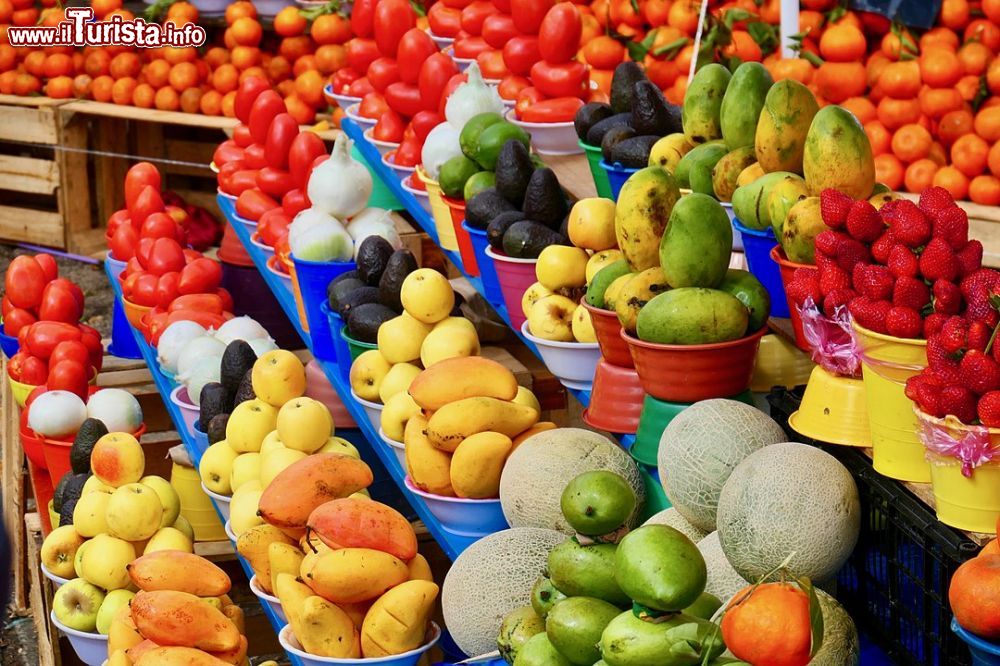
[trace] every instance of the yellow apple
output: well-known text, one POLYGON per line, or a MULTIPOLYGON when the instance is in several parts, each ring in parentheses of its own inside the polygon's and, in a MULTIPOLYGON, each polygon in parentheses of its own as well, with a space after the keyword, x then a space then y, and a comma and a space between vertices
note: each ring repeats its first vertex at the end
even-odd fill
POLYGON ((589 284, 597 273, 605 267, 623 258, 622 252, 617 249, 610 249, 594 253, 588 260, 585 273, 587 283, 589 284))
POLYGON ((73 560, 74 573, 77 578, 83 577, 81 571, 82 571, 83 555, 92 542, 92 540, 87 540, 79 546, 73 560))
POLYGON ((64 525, 53 529, 44 539, 40 552, 41 561, 49 572, 56 576, 69 579, 74 577, 74 559, 78 549, 85 542, 85 538, 79 534, 73 525, 64 525))
POLYGON ((81 492, 81 496, 94 492, 101 492, 109 494, 114 491, 114 487, 105 484, 96 476, 92 475, 87 479, 82 488, 81 492))
POLYGON ((379 351, 388 363, 393 364, 413 362, 419 358, 421 345, 432 329, 432 324, 420 321, 405 312, 400 315, 383 323, 379 328, 377 338, 379 351))
POLYGON ((380 387, 379 394, 380 400, 384 403, 393 395, 399 392, 408 390, 410 384, 416 376, 420 374, 421 368, 411 363, 398 363, 393 365, 385 377, 380 387))
POLYGON ((326 405, 312 398, 300 397, 285 403, 278 412, 276 423, 278 437, 285 447, 308 453, 314 452, 324 444, 333 432, 333 419, 326 405))
POLYGON ((108 507, 112 496, 105 493, 95 492, 80 497, 73 511, 73 524, 79 534, 84 537, 93 537, 101 533, 108 532, 108 523, 106 517, 108 507))
POLYGON ((144 555, 154 552, 166 550, 175 550, 193 553, 193 543, 187 534, 176 528, 172 527, 164 527, 159 530, 150 538, 143 551, 144 555))
POLYGON ((292 352, 281 349, 268 351, 254 363, 251 376, 253 389, 257 398, 275 407, 279 407, 289 400, 303 395, 306 387, 306 379, 304 365, 292 352))
POLYGON ((57 620, 71 629, 82 632, 91 633, 95 631, 100 607, 105 600, 105 593, 93 584, 81 579, 74 579, 65 584, 56 591, 52 601, 52 610, 57 620))
POLYGON ((271 452, 261 458, 260 483, 263 488, 266 488, 270 483, 279 473, 292 464, 303 459, 308 455, 303 452, 288 448, 282 448, 271 452))
POLYGON ((263 524, 263 519, 258 516, 258 506, 262 491, 258 489, 248 489, 246 486, 234 493, 230 507, 230 518, 229 522, 231 530, 238 536, 247 530, 257 525, 263 524))
POLYGON ((230 486, 234 492, 248 481, 259 480, 262 454, 255 452, 250 452, 241 454, 234 460, 231 473, 230 486))
POLYGON ((425 338, 421 348, 421 361, 425 368, 429 367, 440 361, 451 358, 474 356, 480 354, 480 344, 478 336, 472 323, 468 321, 468 326, 452 325, 437 327, 425 338))
POLYGON ((257 398, 243 402, 236 406, 231 414, 226 427, 226 440, 231 447, 239 453, 252 452, 259 452, 263 439, 272 431, 276 429, 276 424, 278 411, 272 404, 257 398))
POLYGON ((545 340, 570 342, 574 340, 572 329, 573 313, 578 305, 566 297, 554 294, 541 299, 532 306, 528 316, 528 329, 532 335, 545 340))
POLYGON ((512 402, 533 408, 540 414, 541 412, 541 407, 537 398, 531 390, 523 386, 519 386, 516 396, 513 398, 512 402))
POLYGON ((536 277, 541 284, 551 291, 567 288, 583 287, 586 283, 586 266, 590 256, 581 248, 562 245, 550 245, 542 250, 537 260, 536 267, 536 277))
POLYGON ((579 342, 584 342, 591 343, 597 341, 596 335, 589 311, 581 304, 577 306, 573 313, 572 330, 575 339, 579 342))
POLYGON ((180 531, 187 536, 190 541, 194 542, 195 538, 195 534, 193 528, 187 518, 182 515, 178 517, 173 525, 174 528, 180 531))
POLYGON ((96 443, 91 454, 91 467, 94 474, 102 483, 116 488, 126 484, 137 482, 143 475, 145 462, 143 451, 138 441, 131 434, 119 432, 105 434, 96 443))
POLYGON ((80 577, 92 584, 109 591, 127 588, 131 582, 126 567, 137 557, 134 548, 128 541, 104 534, 95 537, 88 543, 82 554, 80 577))
POLYGON ((155 491, 149 487, 138 483, 121 486, 110 496, 106 516, 110 535, 129 541, 138 541, 148 539, 160 528, 163 512, 163 508, 155 491))
POLYGON ((274 430, 266 436, 262 442, 261 449, 259 453, 263 455, 279 448, 286 448, 279 438, 277 430, 274 430))
POLYGON ((449 316, 454 306, 455 299, 453 290, 450 283, 444 275, 432 269, 422 268, 411 273, 404 279, 400 293, 400 298, 404 309, 409 315, 422 322, 429 324, 433 324, 449 316))
POLYGON ((532 306, 540 299, 554 293, 540 282, 536 282, 529 286, 522 296, 521 304, 522 312, 526 318, 532 306))
POLYGON ((149 475, 141 478, 139 482, 152 488, 156 493, 160 500, 163 510, 163 516, 160 527, 165 527, 173 525, 180 513, 180 500, 176 491, 170 482, 163 478, 158 476, 149 475))
POLYGON ((615 220, 616 206, 614 201, 600 197, 580 199, 572 208, 568 223, 568 234, 571 241, 577 247, 596 251, 600 251, 615 248, 617 244, 615 229, 615 220))
POLYGON ((360 459, 360 453, 354 445, 346 439, 339 437, 330 437, 324 445, 317 451, 320 453, 339 453, 360 459))
MULTIPOLYGON (((364 352, 355 359, 351 366, 349 377, 351 387, 355 394, 363 400, 374 401, 379 401, 379 392, 381 384, 391 368, 391 363, 376 349, 364 352)), ((385 326, 389 322, 386 322, 381 326, 385 326)))
POLYGON ((108 635, 113 620, 119 609, 128 605, 129 601, 135 596, 135 593, 124 589, 118 589, 110 592, 106 595, 104 601, 99 608, 96 621, 96 628, 99 634, 108 635))
POLYGON ((222 440, 208 447, 203 455, 199 464, 199 475, 206 488, 215 493, 222 495, 230 495, 232 491, 231 483, 232 469, 234 463, 239 454, 228 444, 227 440, 222 440))
POLYGON ((387 403, 381 413, 381 425, 383 433, 391 439, 402 442, 406 422, 415 415, 421 413, 421 408, 407 392, 395 394, 387 403))

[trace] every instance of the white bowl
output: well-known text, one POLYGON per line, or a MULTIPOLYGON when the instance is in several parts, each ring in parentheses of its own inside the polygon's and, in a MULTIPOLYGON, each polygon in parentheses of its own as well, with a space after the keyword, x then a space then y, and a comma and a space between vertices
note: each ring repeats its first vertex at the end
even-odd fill
POLYGON ((381 426, 381 413, 384 407, 383 404, 362 399, 351 389, 351 396, 355 401, 362 405, 373 429, 379 430, 381 426))
POLYGON ((46 568, 44 564, 40 563, 40 568, 43 575, 52 582, 55 589, 56 589, 69 582, 69 580, 55 575, 46 568))
POLYGON ((252 234, 257 228, 257 222, 242 217, 234 212, 232 216, 233 218, 247 228, 252 234))
POLYGON ((601 357, 601 353, 598 343, 552 341, 540 338, 530 333, 528 322, 526 320, 521 327, 522 334, 536 346, 548 370, 568 388, 579 390, 591 390, 597 364, 601 357))
POLYGON ((373 138, 374 127, 365 130, 363 135, 366 140, 376 146, 379 152, 383 156, 399 147, 399 143, 378 140, 373 138))
POLYGON ((226 533, 228 538, 235 544, 238 538, 238 536, 233 530, 231 526, 230 520, 227 518, 224 525, 224 529, 226 533))
POLYGON ((444 52, 450 57, 456 65, 459 72, 463 72, 476 60, 469 58, 460 58, 455 56, 453 46, 449 46, 444 52))
POLYGON ((57 629, 66 635, 79 660, 88 666, 101 666, 108 657, 108 636, 94 633, 81 632, 63 625, 57 618, 54 609, 50 614, 50 619, 57 629))
POLYGON ((435 43, 439 49, 444 50, 452 46, 454 39, 453 37, 444 37, 435 35, 429 28, 426 31, 427 33, 435 43))
POLYGON ((238 197, 223 191, 217 187, 217 194, 235 203, 237 201, 238 197))
POLYGON ((382 155, 382 163, 393 171, 401 181, 407 178, 415 172, 416 167, 400 166, 395 164, 395 152, 394 150, 382 155))
POLYGON ((382 444, 390 448, 397 459, 404 472, 407 470, 405 456, 405 443, 393 439, 387 436, 381 428, 379 428, 378 433, 382 444))
MULTIPOLYGON (((268 18, 272 18, 278 14, 284 8, 292 4, 292 0, 255 0, 254 3, 260 17, 268 18)), ((230 4, 228 1, 226 4, 230 4)))
POLYGON ((250 578, 249 585, 251 590, 261 601, 266 603, 272 611, 284 624, 288 623, 287 617, 278 598, 263 591, 257 581, 257 576, 255 575, 250 578))
POLYGON ((203 482, 200 487, 209 497, 215 505, 218 512, 226 526, 227 532, 229 528, 228 524, 230 513, 231 496, 227 496, 216 493, 208 489, 203 482))
POLYGON ((430 639, 425 644, 414 650, 402 654, 385 657, 353 659, 341 659, 311 655, 303 650, 301 645, 294 635, 290 625, 283 627, 279 633, 279 642, 286 651, 298 657, 304 666, 310 666, 322 664, 338 664, 365 665, 378 664, 384 666, 416 666, 424 654, 437 643, 441 635, 441 631, 437 623, 431 622, 430 639))
POLYGON ((573 120, 559 123, 534 123, 522 121, 516 118, 515 112, 513 108, 505 114, 505 118, 513 124, 520 127, 531 135, 531 143, 537 153, 545 155, 568 155, 579 154, 585 151, 580 147, 573 120))
POLYGON ((259 232, 255 231, 251 236, 251 244, 258 248, 265 257, 269 258, 275 255, 275 248, 262 242, 259 237, 259 232))
POLYGON ((360 104, 361 98, 348 95, 338 94, 333 92, 332 85, 329 84, 324 87, 324 94, 331 103, 335 104, 346 112, 348 108, 355 104, 360 104))
POLYGON ((190 434, 194 432, 194 423, 200 418, 200 406, 191 402, 185 386, 181 385, 171 391, 169 397, 171 402, 178 407, 187 430, 190 434))
POLYGON ((360 102, 356 102, 345 109, 345 113, 348 117, 362 128, 365 129, 372 127, 376 124, 377 120, 358 115, 360 102))
POLYGON ((288 290, 292 291, 292 282, 290 274, 280 270, 276 267, 278 259, 274 254, 268 259, 266 261, 266 266, 269 271, 283 281, 288 290))
POLYGON ((468 499, 435 495, 416 488, 408 475, 404 481, 408 490, 423 499, 429 511, 440 523, 443 530, 458 536, 477 538, 491 534, 509 527, 503 512, 500 499, 468 499))
POLYGON ((200 16, 215 16, 224 14, 226 7, 231 3, 226 0, 192 0, 192 4, 197 8, 200 16))
POLYGON ((411 183, 416 176, 415 174, 412 174, 401 181, 402 188, 415 197, 421 206, 427 213, 431 213, 431 208, 428 194, 426 189, 418 189, 413 187, 411 183))

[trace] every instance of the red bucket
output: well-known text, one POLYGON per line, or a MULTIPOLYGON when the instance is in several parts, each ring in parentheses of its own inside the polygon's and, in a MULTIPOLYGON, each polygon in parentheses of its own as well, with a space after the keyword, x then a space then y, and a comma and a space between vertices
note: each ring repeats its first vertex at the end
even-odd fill
POLYGON ((596 367, 589 408, 582 413, 584 422, 597 429, 616 434, 634 434, 638 429, 645 393, 635 370, 610 364, 607 360, 601 359, 596 367))
POLYGON ((479 276, 479 271, 470 235, 463 227, 465 216, 466 205, 464 200, 443 196, 442 199, 449 208, 464 269, 469 276, 479 276))
POLYGON ((625 368, 635 368, 628 346, 621 337, 621 324, 615 312, 591 306, 584 301, 580 301, 590 314, 595 333, 603 358, 610 364, 625 368))
POLYGON ((690 403, 713 398, 727 398, 743 392, 750 386, 757 353, 761 339, 768 329, 765 325, 755 333, 736 340, 718 343, 691 345, 676 345, 645 342, 633 337, 622 331, 621 336, 628 343, 643 390, 654 398, 665 401, 690 403))
POLYGON ((48 466, 44 456, 43 445, 43 438, 39 437, 28 427, 27 422, 28 409, 24 409, 21 414, 20 421, 20 441, 26 458, 37 468, 41 470, 47 470, 48 466))
POLYGON ((489 247, 486 251, 487 256, 493 260, 504 301, 513 328, 518 331, 526 320, 522 308, 522 298, 526 290, 537 281, 535 270, 537 259, 522 259, 510 257, 502 252, 489 247))
POLYGON ((51 524, 49 505, 54 497, 54 485, 48 472, 29 464, 29 475, 43 534, 43 537, 48 535, 56 525, 51 524))
MULTIPOLYGON (((56 484, 67 473, 71 471, 70 454, 73 442, 73 437, 68 441, 61 439, 52 439, 36 436, 41 438, 44 455, 50 477, 56 484)), ((137 440, 146 432, 146 426, 143 422, 138 430, 132 433, 137 440)))
POLYGON ((779 244, 770 251, 770 257, 778 264, 782 282, 788 303, 788 308, 793 329, 796 346, 806 352, 811 352, 811 348, 806 341, 804 336, 801 317, 795 305, 788 296, 788 286, 791 282, 797 269, 819 270, 814 266, 792 262, 787 259, 779 244))

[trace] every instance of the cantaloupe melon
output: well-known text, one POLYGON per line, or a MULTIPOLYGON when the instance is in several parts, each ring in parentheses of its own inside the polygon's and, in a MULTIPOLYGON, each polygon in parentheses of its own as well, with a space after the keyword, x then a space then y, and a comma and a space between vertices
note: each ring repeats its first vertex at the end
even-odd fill
POLYGON ((504 515, 511 527, 532 527, 558 530, 570 534, 575 533, 565 519, 560 508, 560 499, 565 486, 578 475, 588 471, 605 470, 615 472, 624 478, 632 488, 637 498, 636 510, 628 525, 633 527, 644 502, 645 491, 637 465, 627 453, 606 437, 594 432, 577 428, 559 428, 538 433, 525 440, 507 459, 501 478, 500 495, 504 515))
POLYGON ((814 447, 798 443, 781 443, 769 446, 750 455, 733 471, 720 494, 717 519, 720 541, 728 559, 736 571, 749 580, 757 580, 794 552, 788 568, 797 575, 804 575, 819 583, 830 581, 854 549, 859 532, 860 510, 857 487, 848 470, 831 455, 814 447))
POLYGON ((860 653, 859 639, 855 624, 850 616, 835 598, 822 590, 817 589, 816 593, 819 600, 823 618, 823 636, 822 645, 810 662, 809 666, 853 666, 859 663, 860 653))
POLYGON ((696 543, 697 547, 705 560, 707 572, 707 582, 705 591, 717 597, 725 603, 734 595, 748 585, 747 581, 735 571, 723 552, 719 539, 718 532, 712 532, 696 543))
POLYGON ((553 530, 529 528, 514 528, 491 534, 470 545, 453 563, 444 581, 441 600, 445 623, 458 646, 467 655, 476 656, 497 650, 496 639, 504 617, 512 610, 529 605, 533 582, 545 571, 549 551, 567 538, 564 534, 553 530))
POLYGON ((719 493, 732 471, 748 455, 768 445, 785 441, 787 437, 779 425, 767 415, 753 407, 733 400, 713 399, 696 403, 673 418, 662 434, 658 451, 658 472, 666 494, 671 503, 691 524, 707 533, 716 529, 716 515, 719 493))
POLYGON ((684 534, 696 544, 706 536, 706 532, 690 524, 681 514, 676 507, 671 507, 655 514, 646 520, 643 525, 661 524, 673 527, 684 534))

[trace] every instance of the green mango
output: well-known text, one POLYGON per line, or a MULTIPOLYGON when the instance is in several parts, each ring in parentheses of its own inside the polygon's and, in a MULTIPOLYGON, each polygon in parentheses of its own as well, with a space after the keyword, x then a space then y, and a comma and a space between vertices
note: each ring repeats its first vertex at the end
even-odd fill
POLYGON ((615 301, 615 311, 623 328, 630 334, 634 334, 637 316, 642 309, 653 297, 671 288, 666 280, 661 266, 655 266, 637 274, 625 284, 615 301))
POLYGON ((761 230, 766 229, 771 226, 768 208, 768 198, 772 187, 784 177, 796 175, 789 172, 779 171, 765 174, 748 184, 738 187, 733 194, 732 201, 734 215, 745 227, 761 230))
POLYGON ((697 144, 722 138, 720 119, 721 106, 728 85, 732 77, 728 69, 716 62, 705 65, 698 70, 688 86, 682 108, 682 126, 685 134, 691 142, 697 144))
POLYGON ((781 179, 771 187, 767 202, 768 217, 776 238, 781 236, 785 220, 792 207, 801 200, 809 196, 807 187, 804 180, 800 176, 792 175, 781 179))
POLYGON ((523 606, 508 613, 503 619, 497 638, 497 644, 501 655, 508 664, 513 664, 520 649, 531 637, 545 631, 545 620, 537 615, 531 606, 523 606))
POLYGON ((875 185, 875 169, 871 145, 867 135, 857 118, 844 108, 834 105, 830 105, 818 111, 813 119, 806 137, 803 161, 803 173, 811 195, 818 196, 826 189, 831 188, 839 190, 854 199, 866 199, 871 196, 875 185))
POLYGON ((716 198, 724 202, 730 202, 733 194, 737 187, 737 181, 743 170, 757 162, 753 146, 743 146, 729 152, 718 161, 712 171, 712 187, 716 198))
POLYGON ((637 499, 630 485, 618 474, 605 470, 595 470, 578 475, 567 484, 560 498, 560 508, 568 523, 579 534, 592 537, 607 535, 619 529, 629 521, 635 511, 637 499))
POLYGON ((606 266, 596 273, 587 288, 585 299, 588 304, 596 308, 605 308, 605 293, 610 284, 620 277, 630 272, 630 268, 628 262, 623 259, 621 259, 606 266))
POLYGON ((611 621, 605 629, 601 639, 601 653, 608 666, 695 666, 702 663, 706 652, 711 660, 720 655, 725 649, 718 626, 708 621, 681 613, 673 615, 661 622, 651 622, 639 618, 631 611, 626 611, 611 621))
POLYGON ((770 312, 771 304, 769 292, 755 276, 747 271, 736 269, 728 269, 726 275, 723 280, 716 288, 735 297, 749 310, 748 333, 756 332, 767 322, 770 312))
POLYGON ((743 62, 734 72, 728 85, 720 107, 720 125, 723 138, 730 150, 748 146, 753 147, 758 120, 767 95, 773 84, 773 80, 769 72, 760 62, 743 62))
POLYGON ((624 594, 615 579, 614 571, 616 544, 595 544, 582 547, 576 539, 568 539, 549 552, 547 567, 552 583, 561 591, 569 597, 582 596, 593 597, 620 606, 629 606, 632 600, 624 594))
POLYGON ((696 146, 682 156, 677 165, 675 175, 679 188, 692 189, 692 172, 699 172, 695 178, 701 185, 706 169, 710 180, 712 168, 729 152, 724 143, 720 139, 696 146))
POLYGON ((679 186, 674 176, 660 167, 647 167, 631 175, 621 189, 615 210, 615 227, 616 239, 624 257, 635 271, 642 271, 657 265, 657 256, 660 240, 675 204, 681 198, 679 186))
POLYGON ((544 576, 540 576, 533 585, 531 592, 531 605, 536 614, 544 620, 548 613, 555 604, 567 598, 568 597, 555 587, 550 578, 544 576))
POLYGON ((528 639, 520 648, 513 663, 513 666, 574 666, 571 662, 556 649, 549 640, 547 634, 543 632, 535 635, 528 639))
POLYGON ((729 218, 721 204, 708 195, 693 193, 682 198, 674 207, 659 247, 659 258, 665 279, 671 287, 714 287, 722 280, 728 267, 732 251, 733 231, 729 218))
POLYGON ((707 582, 707 571, 705 561, 695 545, 681 531, 666 525, 647 525, 631 531, 619 543, 615 561, 615 579, 624 592, 636 602, 654 610, 668 612, 677 612, 696 602, 707 582))
POLYGON ((663 137, 655 143, 651 149, 648 167, 656 166, 671 172, 675 171, 681 158, 696 146, 682 133, 675 133, 663 137))
POLYGON ((811 123, 819 108, 813 93, 804 85, 792 79, 784 79, 774 84, 767 93, 758 121, 754 141, 758 161, 765 172, 788 171, 801 174, 803 165, 803 153, 807 134, 811 123))
POLYGON ((587 597, 571 597, 553 607, 545 621, 545 631, 554 647, 573 664, 580 666, 591 666, 602 657, 598 648, 604 628, 621 612, 619 608, 603 600, 587 597))
POLYGON ((688 615, 706 620, 711 620, 713 616, 722 606, 722 601, 717 597, 707 592, 702 592, 694 603, 685 608, 682 612, 688 615))
POLYGON ((637 322, 637 335, 641 340, 665 344, 701 344, 721 342, 737 339, 745 335, 749 319, 749 313, 745 305, 732 295, 715 289, 695 288, 681 288, 668 291, 654 298, 640 312, 637 322))

